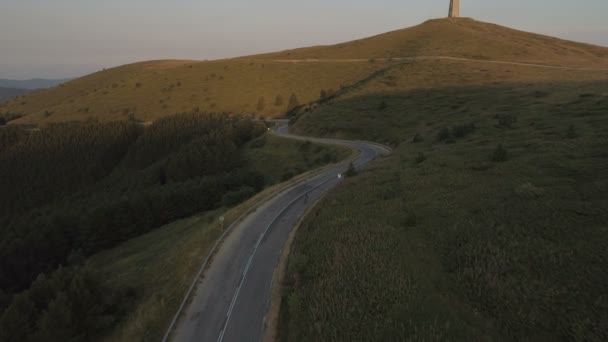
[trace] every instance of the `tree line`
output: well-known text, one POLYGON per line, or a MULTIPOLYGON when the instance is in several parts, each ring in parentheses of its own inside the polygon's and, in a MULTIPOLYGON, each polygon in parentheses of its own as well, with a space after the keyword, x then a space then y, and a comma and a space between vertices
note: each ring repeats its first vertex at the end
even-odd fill
MULTIPOLYGON (((164 118, 145 128, 135 122, 79 123, 55 124, 37 131, 26 131, 10 127, 0 129, 0 204, 0 325, 28 316, 30 305, 23 302, 42 275, 53 277, 58 268, 76 255, 88 256, 142 234, 178 218, 227 204, 235 205, 265 187, 263 176, 248 169, 241 152, 243 145, 267 131, 265 125, 247 118, 216 114, 186 113, 164 118)), ((64 287, 58 286, 48 300, 41 300, 36 320, 43 320, 42 315, 53 308, 54 302, 68 300, 64 287)), ((85 271, 72 271, 75 277, 94 277, 85 271)), ((22 340, 17 333, 12 339, 22 340)))

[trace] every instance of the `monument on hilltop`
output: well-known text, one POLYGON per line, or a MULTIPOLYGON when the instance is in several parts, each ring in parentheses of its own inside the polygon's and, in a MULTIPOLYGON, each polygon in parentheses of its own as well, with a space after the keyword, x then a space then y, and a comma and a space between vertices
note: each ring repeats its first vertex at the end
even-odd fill
POLYGON ((447 16, 450 18, 456 18, 460 17, 460 0, 451 0, 450 3, 449 15, 447 16))

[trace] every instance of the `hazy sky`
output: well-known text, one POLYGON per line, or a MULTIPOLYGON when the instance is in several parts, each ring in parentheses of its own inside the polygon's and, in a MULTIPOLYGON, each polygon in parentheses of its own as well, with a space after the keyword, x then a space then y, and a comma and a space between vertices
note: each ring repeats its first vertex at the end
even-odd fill
MULTIPOLYGON (((15 78, 20 79, 36 77, 58 78, 79 76, 109 67, 142 60, 173 58, 192 59, 215 59, 312 45, 337 43, 414 25, 431 18, 447 16, 449 0, 219 0, 0 0, 0 78, 15 78)), ((461 0, 462 15, 519 29, 608 46, 608 0, 461 0)))

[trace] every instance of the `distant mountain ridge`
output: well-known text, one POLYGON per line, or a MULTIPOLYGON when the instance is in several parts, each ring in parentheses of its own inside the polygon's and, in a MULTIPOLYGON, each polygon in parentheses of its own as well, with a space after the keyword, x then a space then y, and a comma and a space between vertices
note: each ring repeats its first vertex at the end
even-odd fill
POLYGON ((43 89, 50 88, 66 82, 71 79, 43 79, 37 78, 35 79, 22 80, 4 79, 0 79, 0 87, 5 88, 28 89, 28 90, 43 89))

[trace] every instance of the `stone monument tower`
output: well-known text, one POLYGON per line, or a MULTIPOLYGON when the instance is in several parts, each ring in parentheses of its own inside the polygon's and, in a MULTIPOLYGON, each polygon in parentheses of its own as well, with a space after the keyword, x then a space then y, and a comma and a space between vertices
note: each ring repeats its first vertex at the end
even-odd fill
POLYGON ((447 16, 450 18, 458 18, 460 15, 460 0, 451 0, 450 3, 449 15, 447 16))

